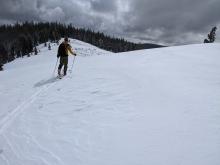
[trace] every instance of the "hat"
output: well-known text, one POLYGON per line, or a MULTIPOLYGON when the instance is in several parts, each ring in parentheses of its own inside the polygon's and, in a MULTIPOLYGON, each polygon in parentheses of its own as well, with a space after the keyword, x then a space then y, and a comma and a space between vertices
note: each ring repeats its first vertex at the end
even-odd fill
POLYGON ((69 41, 67 37, 66 38, 65 36, 64 41, 68 42, 69 41))

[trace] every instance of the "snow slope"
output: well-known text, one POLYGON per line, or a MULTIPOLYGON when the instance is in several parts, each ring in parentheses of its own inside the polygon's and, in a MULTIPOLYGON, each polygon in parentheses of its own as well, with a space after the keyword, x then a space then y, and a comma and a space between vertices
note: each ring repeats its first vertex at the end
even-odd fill
MULTIPOLYGON (((193 45, 129 52, 117 54, 110 53, 76 40, 70 40, 78 55, 76 59, 73 72, 61 80, 57 80, 52 74, 56 61, 57 46, 53 45, 51 52, 42 47, 40 55, 29 58, 19 59, 5 66, 5 71, 0 73, 0 99, 1 103, 0 118, 0 165, 114 165, 212 165, 220 165, 220 82, 220 44, 193 45)), ((71 65, 73 58, 70 56, 69 65, 71 65)))

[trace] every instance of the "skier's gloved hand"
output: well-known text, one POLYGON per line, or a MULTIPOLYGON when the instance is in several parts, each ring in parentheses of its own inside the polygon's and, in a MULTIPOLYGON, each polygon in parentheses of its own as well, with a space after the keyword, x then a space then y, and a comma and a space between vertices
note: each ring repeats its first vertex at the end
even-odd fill
POLYGON ((76 53, 72 54, 75 56, 76 56, 76 53))

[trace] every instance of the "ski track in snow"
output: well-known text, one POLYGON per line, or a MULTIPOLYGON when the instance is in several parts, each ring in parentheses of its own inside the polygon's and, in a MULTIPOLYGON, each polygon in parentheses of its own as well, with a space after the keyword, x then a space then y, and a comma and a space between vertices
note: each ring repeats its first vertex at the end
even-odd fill
MULTIPOLYGON (((5 142, 5 146, 6 145, 8 149, 3 148, 2 150, 1 148, 0 159, 0 163, 2 157, 3 162, 9 164, 14 164, 11 162, 16 162, 16 164, 20 164, 22 165, 26 163, 24 162, 31 162, 31 164, 35 164, 35 162, 47 165, 49 165, 51 161, 54 164, 62 165, 64 164, 60 158, 55 154, 51 151, 43 146, 41 144, 36 138, 29 133, 24 133, 21 137, 20 135, 13 132, 8 132, 8 128, 12 125, 13 122, 16 122, 17 118, 23 122, 27 122, 27 119, 22 117, 21 115, 31 111, 31 105, 37 100, 38 100, 45 95, 48 90, 56 84, 56 79, 52 78, 47 80, 42 80, 37 83, 34 84, 34 87, 39 89, 27 99, 21 103, 7 114, 0 120, 0 134, 5 142), (37 147, 41 154, 43 153, 47 159, 41 156, 34 155, 30 155, 30 156, 27 160, 23 161, 19 158, 26 157, 19 148, 19 146, 16 147, 17 144, 11 143, 10 137, 9 139, 5 137, 9 134, 8 133, 12 136, 17 139, 26 139, 26 142, 30 143, 34 145, 34 147, 37 147), (12 161, 6 156, 5 155, 6 152, 11 152, 12 156, 14 153, 14 160, 12 161), (27 112, 24 111, 27 110, 27 112)), ((101 51, 98 54, 96 49, 87 49, 84 44, 79 44, 83 46, 83 48, 81 48, 75 49, 78 51, 83 51, 78 53, 78 55, 83 56, 87 56, 95 53, 97 55, 104 55, 102 54, 106 51, 101 51)), ((78 150, 81 150, 80 145, 79 143, 78 145, 78 140, 75 140, 75 145, 78 150)), ((65 81, 65 79, 69 79, 73 77, 70 75, 65 78, 61 81, 65 81)), ((43 104, 38 107, 39 109, 43 109, 44 108, 44 104, 43 104)), ((48 129, 47 133, 50 134, 51 130, 50 128, 46 128, 48 129)), ((85 107, 82 109, 80 108, 75 110, 77 111, 75 112, 83 110, 85 107)), ((79 105, 83 105, 80 103, 86 103, 83 101, 79 101, 79 105)), ((53 105, 56 101, 49 103, 49 105, 53 105)), ((72 142, 70 141, 66 141, 68 142, 62 141, 68 144, 72 142)), ((60 91, 61 88, 58 88, 57 91, 60 91)), ((92 94, 94 94, 98 91, 96 91, 92 94)), ((77 156, 74 158, 77 160, 77 156)), ((81 160, 79 159, 78 159, 79 162, 81 160)))
MULTIPOLYGON (((52 77, 52 78, 45 81, 46 80, 43 80, 35 84, 34 87, 42 87, 31 96, 20 104, 15 108, 12 110, 10 110, 10 112, 0 120, 0 133, 1 135, 4 131, 16 117, 26 109, 27 109, 30 104, 32 104, 41 93, 46 91, 51 87, 52 87, 54 82, 56 82, 57 77, 52 77)), ((90 48, 91 46, 88 44, 82 43, 84 42, 73 40, 80 46, 74 50, 79 51, 77 54, 80 56, 85 56, 98 55, 102 55, 106 54, 106 51, 97 51, 97 48, 90 48), (88 47, 89 45, 89 48, 86 48, 88 47)), ((41 51, 44 52, 45 50, 41 51)), ((56 53, 57 52, 53 53, 56 54, 56 53)))
POLYGON ((51 85, 44 86, 31 96, 30 97, 30 98, 26 100, 22 103, 19 105, 6 116, 0 121, 0 134, 2 134, 6 128, 10 125, 17 116, 30 106, 30 104, 32 104, 36 99, 39 95, 40 94, 46 91, 51 87, 53 86, 53 84, 49 84, 51 85))

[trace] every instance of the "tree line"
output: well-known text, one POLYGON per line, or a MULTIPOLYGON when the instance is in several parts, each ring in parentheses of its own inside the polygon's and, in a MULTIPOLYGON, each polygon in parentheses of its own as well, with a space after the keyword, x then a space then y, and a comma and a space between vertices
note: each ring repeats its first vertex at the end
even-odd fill
POLYGON ((95 32, 89 29, 77 28, 72 25, 73 24, 68 24, 68 25, 55 22, 56 23, 48 23, 50 22, 43 23, 26 22, 22 23, 17 23, 13 25, 1 25, 0 28, 0 68, 4 64, 13 60, 16 58, 22 57, 26 55, 28 56, 32 53, 36 52, 36 46, 40 44, 48 42, 57 43, 63 37, 68 37, 80 40, 91 44, 106 50, 114 52, 122 52, 136 50, 141 49, 161 47, 160 45, 150 44, 138 44, 126 41, 122 38, 115 38, 104 34, 100 32, 95 32))

